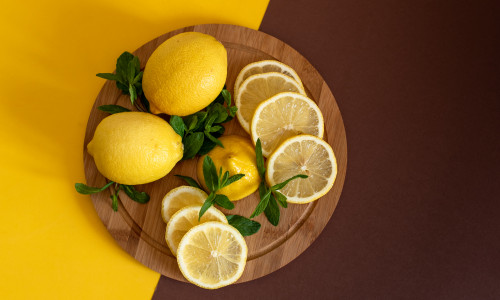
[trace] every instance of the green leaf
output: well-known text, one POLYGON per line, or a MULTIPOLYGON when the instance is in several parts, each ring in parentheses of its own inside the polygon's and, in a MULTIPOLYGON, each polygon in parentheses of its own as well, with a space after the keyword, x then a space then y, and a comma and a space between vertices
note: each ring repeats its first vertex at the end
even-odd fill
POLYGON ((192 118, 189 119, 188 131, 191 131, 195 129, 197 125, 198 121, 198 117, 195 115, 193 115, 192 118))
POLYGON ((215 193, 213 192, 211 192, 208 197, 205 201, 201 208, 199 212, 199 217, 198 221, 200 221, 201 218, 206 211, 207 210, 214 204, 215 198, 215 193))
POLYGON ((196 132, 194 133, 189 135, 185 137, 183 141, 184 145, 184 151, 183 160, 186 160, 191 158, 195 156, 199 151, 203 144, 204 140, 204 134, 201 132, 196 132))
POLYGON ((275 185, 271 187, 271 190, 279 190, 283 188, 291 181, 297 178, 308 178, 308 176, 307 175, 299 174, 288 179, 281 183, 275 185))
POLYGON ((210 129, 213 123, 218 116, 218 113, 216 112, 211 112, 209 115, 207 120, 205 124, 205 131, 210 131, 210 129))
POLYGON ((81 194, 91 194, 98 193, 105 190, 106 189, 115 182, 111 181, 104 186, 100 188, 96 187, 91 187, 86 185, 82 183, 76 183, 75 186, 76 191, 81 194))
POLYGON ((111 73, 99 73, 95 75, 98 77, 103 78, 108 80, 121 81, 120 79, 121 79, 118 75, 111 73))
POLYGON ((280 218, 280 211, 275 199, 273 195, 271 194, 269 198, 269 202, 264 212, 268 220, 272 225, 277 226, 279 222, 280 218))
POLYGON ((257 169, 260 176, 262 180, 264 180, 266 168, 265 169, 264 161, 262 153, 262 150, 260 138, 259 138, 256 143, 255 151, 256 153, 256 159, 257 169))
POLYGON ((140 73, 140 62, 138 57, 136 56, 133 57, 133 62, 135 67, 135 71, 136 75, 138 73, 140 73))
POLYGON ((205 131, 204 133, 206 137, 217 145, 223 148, 224 148, 224 147, 221 141, 216 138, 212 135, 211 136, 210 132, 205 131))
POLYGON ((222 188, 231 184, 234 182, 238 181, 239 180, 245 176, 245 174, 236 174, 232 176, 231 176, 226 180, 224 184, 221 188, 222 188))
POLYGON ((221 194, 217 194, 215 197, 215 203, 220 206, 226 209, 230 210, 234 208, 234 206, 235 206, 233 202, 231 202, 227 196, 221 194))
POLYGON ((229 173, 230 172, 226 171, 223 176, 221 180, 221 188, 226 186, 226 183, 229 177, 229 173))
POLYGON ((115 193, 113 193, 110 197, 112 200, 112 207, 113 211, 117 212, 118 210, 118 194, 121 188, 121 185, 119 185, 115 193))
POLYGON ((138 83, 142 78, 143 74, 142 70, 141 72, 140 72, 136 75, 131 83, 134 84, 138 83))
POLYGON ((121 184, 121 187, 128 196, 133 200, 139 203, 143 203, 141 204, 147 203, 150 199, 149 195, 148 194, 144 192, 140 192, 136 190, 134 186, 129 185, 125 185, 121 184))
POLYGON ((117 60, 116 67, 116 73, 119 74, 127 74, 128 69, 128 65, 131 60, 133 60, 134 57, 135 56, 130 53, 126 51, 122 53, 117 60))
POLYGON ((218 125, 214 126, 213 125, 210 129, 210 133, 215 132, 217 132, 221 130, 221 128, 223 128, 222 126, 218 125))
POLYGON ((271 190, 268 190, 262 197, 261 195, 261 199, 257 206, 255 210, 250 217, 250 218, 254 218, 256 216, 260 215, 266 208, 269 203, 270 196, 271 194, 271 190))
POLYGON ((209 114, 217 114, 217 117, 214 119, 213 123, 215 124, 224 122, 228 116, 228 114, 226 109, 222 104, 216 103, 212 105, 210 109, 209 114))
POLYGON ((242 216, 236 215, 229 215, 225 217, 228 221, 229 225, 233 226, 235 228, 244 236, 249 236, 254 234, 258 232, 261 227, 261 224, 255 221, 253 221, 242 216))
POLYGON ((231 105, 231 96, 230 92, 226 89, 223 89, 221 93, 224 99, 224 100, 228 107, 232 106, 231 105))
POLYGON ((208 155, 204 157, 203 166, 203 172, 205 183, 208 188, 211 192, 215 192, 217 189, 218 184, 218 180, 217 171, 214 163, 212 159, 208 155))
POLYGON ((121 82, 117 81, 116 84, 118 88, 119 89, 121 90, 123 94, 127 95, 131 94, 129 92, 129 86, 121 82))
POLYGON ((133 84, 133 81, 135 77, 136 71, 135 66, 134 59, 133 59, 129 61, 127 68, 127 78, 128 82, 133 84))
POLYGON ((129 88, 130 98, 133 105, 134 103, 134 102, 137 98, 137 94, 135 86, 133 84, 129 84, 129 88))
POLYGON ((280 204, 283 208, 287 208, 287 200, 286 196, 285 196, 281 193, 277 191, 274 191, 272 192, 278 204, 280 204))
POLYGON ((212 141, 208 139, 204 139, 203 145, 202 146, 198 152, 199 155, 204 155, 210 152, 216 145, 216 144, 212 142, 212 141))
POLYGON ((170 119, 169 123, 172 127, 176 133, 182 137, 184 136, 184 132, 186 127, 182 118, 178 116, 174 115, 172 115, 170 119))
POLYGON ((236 106, 233 106, 229 107, 229 115, 231 118, 235 117, 236 113, 238 109, 236 106))
POLYGON ((129 112, 130 110, 124 107, 117 105, 101 105, 103 106, 99 106, 98 109, 104 112, 111 114, 119 113, 124 112, 129 112))
POLYGON ((197 188, 202 190, 202 189, 198 183, 197 182, 197 181, 190 177, 181 175, 173 175, 180 178, 186 181, 189 185, 197 188))

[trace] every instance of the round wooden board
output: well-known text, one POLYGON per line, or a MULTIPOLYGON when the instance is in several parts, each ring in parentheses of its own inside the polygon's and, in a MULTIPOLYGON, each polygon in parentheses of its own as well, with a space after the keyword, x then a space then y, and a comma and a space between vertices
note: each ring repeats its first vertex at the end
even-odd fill
MULTIPOLYGON (((134 52, 140 59, 142 69, 153 51, 165 40, 181 32, 194 31, 209 34, 218 39, 227 48, 228 60, 227 86, 231 93, 238 72, 249 63, 265 59, 272 59, 280 61, 294 68, 300 77, 308 94, 320 107, 325 119, 325 139, 332 147, 337 158, 338 174, 333 187, 328 194, 316 201, 305 205, 289 204, 288 209, 281 209, 281 220, 277 227, 272 226, 262 214, 255 219, 263 225, 257 234, 246 238, 248 249, 248 261, 244 272, 238 282, 245 282, 268 274, 284 266, 303 252, 317 237, 328 222, 334 211, 339 199, 345 178, 347 159, 347 149, 345 129, 338 106, 328 86, 312 65, 299 53, 283 42, 265 33, 242 27, 230 25, 199 25, 170 32, 147 43, 134 52)), ((181 174, 196 178, 197 157, 177 164, 173 170, 164 178, 149 184, 137 186, 138 190, 147 192, 152 199, 146 204, 139 204, 129 199, 122 191, 119 195, 119 208, 117 213, 111 209, 110 190, 92 195, 92 200, 99 216, 108 230, 122 248, 144 265, 168 277, 181 281, 185 280, 180 272, 175 258, 169 250, 164 238, 166 225, 163 221, 160 213, 162 198, 169 190, 186 183, 172 175, 181 174)), ((107 180, 98 172, 93 159, 86 150, 86 146, 91 139, 97 126, 108 114, 97 110, 98 106, 106 104, 117 104, 132 109, 128 96, 121 95, 114 82, 107 81, 104 85, 95 102, 89 117, 84 144, 84 164, 87 183, 91 186, 104 186, 107 180)), ((250 196, 235 203, 236 207, 230 213, 249 217, 259 201, 257 192, 250 196)), ((235 119, 226 124, 226 134, 236 134, 249 137, 235 119)))

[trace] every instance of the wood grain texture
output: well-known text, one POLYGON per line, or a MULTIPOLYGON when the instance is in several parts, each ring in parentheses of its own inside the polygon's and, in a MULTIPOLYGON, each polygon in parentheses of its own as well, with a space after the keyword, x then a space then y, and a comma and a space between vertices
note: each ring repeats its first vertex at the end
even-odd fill
MULTIPOLYGON (((255 219, 263 225, 257 234, 246 238, 249 252, 246 268, 239 282, 245 282, 268 274, 284 266, 298 256, 316 239, 330 219, 339 200, 345 178, 347 161, 347 147, 345 130, 341 115, 335 99, 327 85, 312 65, 299 53, 283 42, 265 33, 242 27, 230 25, 198 25, 177 30, 161 36, 145 44, 134 52, 140 59, 142 68, 151 54, 162 42, 176 34, 189 31, 206 33, 214 36, 226 47, 228 54, 228 69, 227 86, 231 93, 238 72, 249 63, 265 59, 274 59, 289 65, 296 70, 302 81, 309 97, 317 103, 323 113, 325 121, 325 139, 332 147, 337 158, 338 174, 333 187, 328 194, 316 201, 305 205, 290 204, 287 209, 281 209, 281 218, 279 226, 273 227, 262 214, 255 219)), ((178 268, 175 258, 170 252, 164 238, 166 225, 162 220, 160 212, 161 204, 164 195, 173 188, 185 184, 173 174, 181 174, 196 178, 197 157, 180 163, 164 178, 149 184, 137 186, 138 190, 147 192, 152 198, 148 204, 139 204, 129 199, 122 191, 119 195, 119 210, 115 214, 111 207, 110 191, 92 195, 92 200, 99 216, 108 230, 122 248, 144 265, 168 277, 178 280, 185 281, 178 268)), ((86 150, 86 146, 91 139, 98 124, 107 114, 98 110, 98 106, 106 104, 117 104, 133 109, 127 96, 122 95, 113 82, 108 81, 104 85, 95 102, 88 121, 84 144, 84 164, 87 184, 91 186, 103 186, 107 180, 98 172, 93 159, 86 150)), ((230 213, 249 216, 259 201, 257 192, 245 199, 235 202, 236 206, 230 213)), ((226 134, 236 134, 249 137, 236 120, 226 123, 226 134)), ((221 210, 227 214, 229 211, 221 210)))

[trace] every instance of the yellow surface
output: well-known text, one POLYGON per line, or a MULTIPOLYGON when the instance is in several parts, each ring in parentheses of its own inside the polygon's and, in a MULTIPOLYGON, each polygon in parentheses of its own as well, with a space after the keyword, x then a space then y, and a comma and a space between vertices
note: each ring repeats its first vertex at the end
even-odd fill
POLYGON ((84 135, 88 116, 94 100, 104 81, 94 75, 99 72, 112 72, 116 58, 125 50, 132 51, 153 38, 176 28, 203 23, 229 23, 257 29, 265 11, 268 1, 124 1, 95 0, 91 1, 5 1, 0 12, 0 25, 2 32, 0 87, 1 92, 0 125, 0 174, 2 193, 0 208, 0 299, 150 299, 160 275, 143 266, 122 250, 106 230, 95 212, 89 196, 77 194, 73 186, 75 182, 85 182, 82 156, 84 135))

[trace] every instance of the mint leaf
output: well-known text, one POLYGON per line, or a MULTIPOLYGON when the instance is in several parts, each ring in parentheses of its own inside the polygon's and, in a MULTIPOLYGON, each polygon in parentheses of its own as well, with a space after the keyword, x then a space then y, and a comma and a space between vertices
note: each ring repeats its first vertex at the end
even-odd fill
POLYGON ((92 194, 101 192, 108 188, 108 187, 114 183, 115 182, 111 181, 104 186, 100 188, 96 187, 91 187, 86 185, 82 183, 76 183, 75 186, 76 191, 81 194, 92 194))
POLYGON ((135 73, 143 73, 141 72, 140 71, 140 62, 138 57, 136 56, 134 56, 132 60, 135 68, 135 73))
POLYGON ((183 160, 185 160, 189 159, 193 157, 198 153, 204 142, 204 134, 201 132, 196 132, 194 133, 189 135, 185 137, 183 141, 184 147, 184 151, 183 160))
POLYGON ((224 148, 224 147, 221 141, 219 140, 211 134, 210 133, 210 132, 205 131, 204 133, 207 138, 214 143, 219 146, 223 148, 224 148))
POLYGON ((129 84, 129 90, 130 98, 133 105, 134 103, 134 102, 137 98, 137 94, 135 86, 133 84, 129 84))
POLYGON ((224 100, 228 107, 232 106, 231 105, 231 96, 230 92, 226 89, 225 88, 221 91, 222 97, 223 95, 224 100))
POLYGON ((233 116, 234 118, 238 109, 236 106, 233 106, 229 108, 229 115, 231 118, 232 120, 233 116))
POLYGON ((281 193, 277 191, 274 191, 272 192, 278 204, 280 204, 283 208, 287 208, 287 200, 286 196, 285 196, 281 193))
POLYGON ((212 159, 208 155, 204 157, 202 168, 203 166, 203 172, 205 183, 208 188, 211 192, 213 192, 217 191, 218 185, 218 178, 216 168, 214 163, 212 159))
POLYGON ((221 194, 217 194, 214 199, 216 204, 226 209, 230 210, 234 208, 234 203, 230 201, 228 197, 224 195, 221 194))
POLYGON ((124 112, 129 112, 130 110, 124 107, 117 105, 101 105, 103 106, 99 106, 98 109, 104 112, 111 114, 119 113, 124 112))
POLYGON ((112 200, 112 207, 113 211, 117 212, 118 210, 118 194, 121 188, 121 185, 119 185, 115 193, 113 193, 110 197, 112 200))
POLYGON ((173 175, 180 178, 184 180, 191 186, 195 187, 199 189, 202 189, 198 183, 197 182, 197 181, 190 177, 181 175, 173 175))
POLYGON ((266 168, 264 166, 264 161, 262 151, 261 143, 260 138, 259 138, 256 143, 255 151, 256 153, 256 161, 258 173, 262 180, 264 180, 266 168))
POLYGON ((103 78, 108 80, 121 81, 121 77, 116 74, 110 73, 99 73, 95 75, 98 77, 103 78))
POLYGON ((185 128, 186 127, 182 118, 178 116, 174 115, 172 115, 170 119, 169 123, 172 127, 176 133, 182 137, 184 136, 185 128))
POLYGON ((224 185, 220 188, 222 188, 229 185, 234 182, 238 181, 239 180, 245 176, 245 174, 236 174, 234 175, 229 177, 224 183, 224 185))
POLYGON ((133 59, 128 62, 127 71, 127 78, 129 83, 133 84, 134 78, 135 78, 136 70, 135 66, 134 59, 133 59))
POLYGON ((201 218, 206 211, 207 210, 212 206, 215 200, 215 193, 213 192, 211 192, 208 197, 205 201, 201 208, 199 212, 199 217, 198 221, 200 221, 201 218))
POLYGON ((144 192, 140 192, 136 190, 134 186, 121 184, 121 189, 123 189, 126 194, 133 200, 139 203, 147 203, 150 199, 149 195, 148 194, 144 192))
POLYGON ((229 225, 233 226, 235 228, 244 236, 249 236, 254 234, 258 232, 261 227, 261 224, 255 221, 253 221, 242 216, 238 215, 229 215, 225 217, 228 221, 229 225))
MULTIPOLYGON (((254 218, 256 216, 260 215, 265 209, 269 203, 270 196, 271 194, 271 190, 268 190, 262 197, 261 195, 261 199, 257 206, 255 210, 250 217, 250 218, 254 218)), ((260 189, 259 187, 259 191, 260 193, 260 189)))
POLYGON ((297 178, 308 178, 308 176, 307 175, 299 174, 288 179, 281 183, 275 185, 271 187, 271 190, 279 190, 283 188, 291 181, 297 178))
POLYGON ((135 56, 130 53, 126 51, 122 53, 117 60, 116 67, 116 73, 119 74, 127 74, 128 69, 128 65, 131 60, 133 60, 134 57, 135 56))
POLYGON ((275 199, 273 195, 271 194, 269 198, 269 202, 264 212, 268 220, 272 225, 277 226, 279 222, 280 218, 280 211, 275 199))

